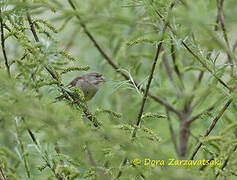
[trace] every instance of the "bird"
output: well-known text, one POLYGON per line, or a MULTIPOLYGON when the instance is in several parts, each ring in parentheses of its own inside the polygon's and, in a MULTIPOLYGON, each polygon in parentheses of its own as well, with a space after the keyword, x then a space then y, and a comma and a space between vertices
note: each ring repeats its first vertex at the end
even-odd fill
POLYGON ((101 73, 95 72, 91 72, 89 73, 88 73, 75 77, 66 87, 70 89, 75 86, 81 89, 84 94, 85 102, 89 101, 90 100, 94 97, 97 92, 99 88, 99 85, 103 82, 105 82, 105 78, 104 77, 101 73))

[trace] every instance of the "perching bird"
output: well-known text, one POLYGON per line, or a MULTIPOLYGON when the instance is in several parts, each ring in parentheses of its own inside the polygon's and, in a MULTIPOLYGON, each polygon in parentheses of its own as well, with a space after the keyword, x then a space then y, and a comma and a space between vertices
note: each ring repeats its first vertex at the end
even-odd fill
POLYGON ((67 86, 69 89, 75 86, 79 87, 83 92, 84 93, 85 101, 88 101, 94 97, 99 88, 99 84, 102 82, 105 82, 105 78, 104 77, 101 73, 95 72, 91 72, 77 77, 70 82, 67 86))

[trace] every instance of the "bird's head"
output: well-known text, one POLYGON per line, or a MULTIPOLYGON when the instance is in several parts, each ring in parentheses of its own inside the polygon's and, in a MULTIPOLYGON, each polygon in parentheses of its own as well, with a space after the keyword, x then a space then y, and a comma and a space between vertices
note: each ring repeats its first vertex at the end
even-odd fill
POLYGON ((104 77, 101 73, 95 72, 90 72, 92 73, 88 73, 84 75, 83 76, 83 77, 86 81, 91 83, 92 84, 97 85, 101 83, 101 82, 105 82, 105 78, 104 77))

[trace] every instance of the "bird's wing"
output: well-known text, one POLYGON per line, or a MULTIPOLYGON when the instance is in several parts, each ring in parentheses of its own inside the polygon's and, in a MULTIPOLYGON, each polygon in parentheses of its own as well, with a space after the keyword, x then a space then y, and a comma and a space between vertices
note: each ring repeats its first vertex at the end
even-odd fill
POLYGON ((71 88, 77 84, 78 80, 81 80, 83 78, 81 77, 77 77, 71 81, 66 87, 70 89, 71 88))

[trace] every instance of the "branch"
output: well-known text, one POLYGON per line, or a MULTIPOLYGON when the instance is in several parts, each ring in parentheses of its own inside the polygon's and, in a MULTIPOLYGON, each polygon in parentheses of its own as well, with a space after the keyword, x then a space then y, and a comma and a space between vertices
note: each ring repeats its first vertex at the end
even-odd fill
MULTIPOLYGON (((213 129, 218 121, 224 113, 231 103, 232 103, 233 99, 230 99, 219 112, 217 116, 214 119, 204 135, 204 137, 207 137, 213 129)), ((193 160, 198 151, 202 145, 204 143, 200 142, 196 145, 196 146, 190 158, 190 160, 193 160)))
MULTIPOLYGON (((144 109, 144 108, 147 98, 150 86, 151 83, 153 78, 153 74, 155 69, 158 58, 162 45, 162 40, 158 45, 153 62, 151 71, 149 77, 147 85, 145 91, 143 98, 142 103, 138 116, 136 123, 136 127, 135 127, 133 132, 132 135, 133 139, 136 135, 137 127, 140 125, 141 119, 144 109)), ((166 30, 163 30, 163 34, 164 32, 166 30)), ((162 39, 163 41, 163 38, 162 39)))
MULTIPOLYGON (((224 169, 227 165, 231 157, 231 156, 237 149, 237 145, 235 145, 232 151, 232 153, 231 152, 225 160, 221 168, 221 170, 225 170, 224 169)), ((220 172, 219 171, 216 175, 216 178, 219 176, 220 172)))
POLYGON ((27 19, 30 26, 31 30, 36 42, 40 42, 34 27, 34 24, 33 24, 30 16, 28 12, 27 13, 27 19))
POLYGON ((213 106, 209 107, 209 108, 194 116, 190 118, 187 122, 190 124, 197 119, 204 113, 208 111, 212 111, 215 107, 216 106, 213 106))
MULTIPOLYGON (((225 25, 224 17, 223 8, 223 4, 224 0, 217 0, 218 12, 218 21, 220 22, 222 31, 223 33, 224 39, 226 43, 227 47, 229 50, 230 51, 231 51, 230 44, 229 42, 227 33, 225 25)), ((227 53, 228 59, 231 65, 232 73, 233 73, 234 68, 233 61, 230 55, 228 54, 230 53, 227 53)))
POLYGON ((115 179, 119 179, 122 174, 122 170, 124 166, 125 166, 128 159, 129 158, 125 157, 120 165, 118 173, 115 179))
POLYGON ((216 78, 219 82, 231 92, 232 92, 232 90, 223 80, 216 76, 208 66, 194 53, 183 40, 182 43, 184 46, 189 52, 190 53, 196 58, 194 59, 197 59, 203 66, 205 68, 216 78))
POLYGON ((6 53, 5 46, 5 42, 4 31, 3 26, 2 11, 0 7, 0 17, 1 31, 1 42, 2 50, 5 62, 5 64, 9 77, 11 76, 10 72, 10 68, 8 60, 6 53))
POLYGON ((3 179, 3 180, 7 180, 5 175, 4 174, 4 173, 1 167, 0 168, 0 172, 3 179))
MULTIPOLYGON (((59 180, 63 180, 63 178, 56 172, 55 168, 51 166, 49 162, 47 157, 42 153, 42 155, 41 155, 44 160, 46 164, 51 170, 54 174, 57 179, 59 180)), ((37 141, 35 136, 32 131, 28 128, 27 129, 28 133, 30 136, 33 142, 37 147, 40 151, 42 151, 40 146, 37 141)))
POLYGON ((171 50, 170 48, 172 59, 174 66, 175 73, 176 73, 182 85, 182 88, 184 88, 184 85, 182 76, 178 67, 176 59, 176 55, 175 51, 176 51, 173 40, 171 37, 171 50))
MULTIPOLYGON (((114 62, 106 53, 101 47, 97 41, 96 41, 94 37, 88 30, 86 26, 82 21, 79 15, 77 14, 76 16, 79 21, 79 22, 85 33, 93 43, 94 45, 101 54, 110 65, 127 80, 130 80, 130 77, 124 72, 119 70, 122 69, 115 63, 114 62)), ((148 97, 149 96, 154 100, 159 103, 163 105, 171 111, 177 114, 177 115, 181 114, 176 109, 163 99, 156 96, 150 93, 148 93, 148 97)), ((68 1, 72 8, 76 11, 76 7, 74 5, 71 0, 68 0, 68 1)), ((135 80, 134 82, 135 82, 134 84, 139 88, 138 84, 135 80)), ((144 92, 145 92, 145 89, 144 88, 140 89, 144 92)))

